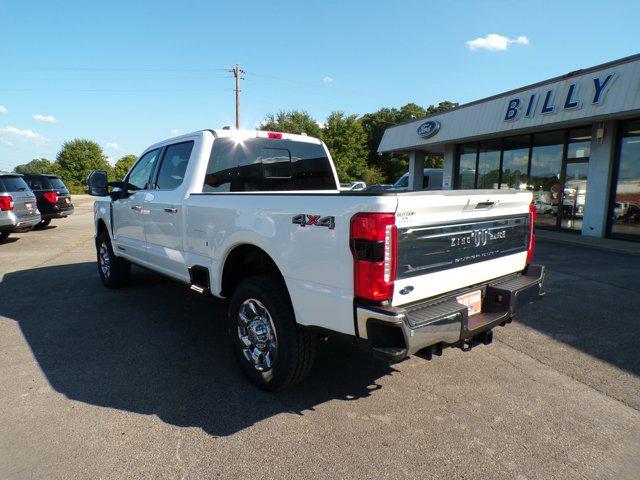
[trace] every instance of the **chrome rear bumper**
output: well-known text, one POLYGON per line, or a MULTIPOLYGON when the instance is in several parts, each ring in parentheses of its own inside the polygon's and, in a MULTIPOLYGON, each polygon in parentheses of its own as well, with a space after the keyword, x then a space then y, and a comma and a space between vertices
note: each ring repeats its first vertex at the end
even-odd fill
POLYGON ((437 299, 402 307, 370 306, 356 306, 356 320, 359 338, 365 341, 377 355, 393 361, 399 361, 428 347, 435 346, 461 346, 475 338, 486 338, 481 335, 500 324, 508 322, 519 308, 543 297, 544 266, 529 265, 525 272, 496 279, 437 299), (483 300, 482 312, 469 317, 467 307, 457 302, 456 297, 467 292, 481 289, 483 300))

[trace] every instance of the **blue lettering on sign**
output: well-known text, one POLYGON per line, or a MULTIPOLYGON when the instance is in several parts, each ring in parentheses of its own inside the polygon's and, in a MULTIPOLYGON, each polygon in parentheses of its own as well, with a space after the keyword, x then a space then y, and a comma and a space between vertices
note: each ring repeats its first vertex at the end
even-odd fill
POLYGON ((525 116, 529 117, 533 116, 535 108, 535 105, 537 97, 534 93, 530 97, 525 116))
POLYGON ((541 113, 544 114, 549 114, 554 112, 555 107, 553 104, 553 90, 548 90, 545 96, 543 107, 542 106, 541 113))
MULTIPOLYGON (((517 97, 509 99, 506 106, 504 121, 516 121, 520 117, 520 113, 524 110, 524 117, 531 118, 535 116, 538 110, 537 105, 543 103, 538 113, 543 114, 550 114, 555 113, 556 107, 554 98, 556 87, 545 91, 544 94, 538 92, 526 94, 529 97, 517 97)), ((616 73, 610 73, 605 76, 592 78, 593 86, 593 95, 590 99, 592 104, 598 105, 603 103, 607 92, 616 79, 616 73)), ((590 94, 580 94, 581 90, 579 82, 575 82, 568 85, 564 102, 560 103, 562 110, 581 109, 584 104, 580 97, 588 96, 590 94)))
POLYGON ((605 89, 611 84, 615 74, 612 73, 605 77, 603 81, 597 77, 593 79, 594 86, 594 90, 595 90, 593 99, 592 104, 600 104, 604 97, 605 89))
POLYGON ((515 120, 517 117, 519 112, 519 108, 521 101, 518 97, 514 99, 510 100, 504 120, 507 121, 515 120))
POLYGON ((417 133, 420 137, 424 138, 428 138, 436 134, 439 130, 441 126, 440 122, 436 120, 431 120, 421 124, 417 129, 417 133))
POLYGON ((577 84, 573 82, 569 87, 565 101, 564 105, 564 109, 568 109, 579 108, 580 106, 580 102, 572 99, 577 88, 577 84))

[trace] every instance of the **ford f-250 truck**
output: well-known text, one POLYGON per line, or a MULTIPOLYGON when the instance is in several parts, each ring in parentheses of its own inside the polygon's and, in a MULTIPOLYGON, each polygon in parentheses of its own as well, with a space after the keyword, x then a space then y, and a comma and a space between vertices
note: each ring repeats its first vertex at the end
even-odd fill
POLYGON ((127 282, 133 263, 185 283, 198 292, 229 299, 228 332, 242 370, 259 387, 270 390, 283 389, 307 376, 314 359, 317 338, 338 333, 394 362, 416 353, 428 358, 450 345, 469 350, 473 345, 491 343, 493 327, 510 322, 516 309, 542 296, 544 268, 530 263, 534 247, 532 194, 526 191, 500 190, 392 192, 342 191, 328 150, 320 140, 305 135, 224 129, 199 131, 157 143, 146 150, 121 182, 107 183, 106 172, 91 172, 86 191, 99 197, 94 206, 98 273, 107 288, 121 287, 127 282))

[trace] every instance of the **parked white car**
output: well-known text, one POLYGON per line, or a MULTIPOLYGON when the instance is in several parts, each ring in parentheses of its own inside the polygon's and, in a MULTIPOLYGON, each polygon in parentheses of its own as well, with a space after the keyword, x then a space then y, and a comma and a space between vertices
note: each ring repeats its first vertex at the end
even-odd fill
POLYGON ((98 270, 103 283, 111 289, 127 284, 132 262, 189 285, 196 292, 229 299, 228 332, 243 371, 258 387, 271 390, 283 388, 305 378, 313 364, 317 336, 340 335, 390 361, 399 361, 417 352, 428 358, 450 345, 468 349, 477 344, 491 342, 493 327, 508 323, 518 308, 541 296, 544 268, 530 264, 534 246, 531 192, 483 190, 470 191, 387 192, 341 191, 329 152, 321 141, 307 136, 258 131, 203 130, 160 142, 148 148, 122 181, 107 185, 106 172, 93 172, 88 179, 88 193, 99 196, 94 205, 98 270))

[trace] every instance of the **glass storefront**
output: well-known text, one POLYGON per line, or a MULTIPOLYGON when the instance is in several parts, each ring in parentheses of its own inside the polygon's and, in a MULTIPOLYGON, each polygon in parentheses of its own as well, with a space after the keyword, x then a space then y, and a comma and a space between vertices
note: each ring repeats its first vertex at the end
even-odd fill
POLYGON ((565 181, 563 191, 563 202, 561 222, 561 227, 567 229, 581 231, 582 227, 582 223, 587 196, 587 188, 588 166, 591 142, 591 133, 590 128, 570 130, 567 146, 565 181))
POLYGON ((497 189, 499 185, 500 163, 500 142, 484 142, 479 146, 478 164, 477 187, 479 189, 497 189))
POLYGON ((561 195, 561 175, 565 133, 558 131, 538 134, 533 135, 529 187, 533 192, 533 202, 536 207, 538 224, 552 227, 556 227, 561 195))
POLYGON ((634 120, 620 123, 620 139, 619 143, 617 176, 614 180, 613 189, 614 194, 611 209, 611 235, 628 239, 640 240, 640 120, 634 120))
POLYGON ((527 188, 530 135, 524 136, 505 138, 503 146, 503 153, 502 170, 500 188, 508 188, 523 189, 527 188))
POLYGON ((459 172, 458 176, 459 180, 458 188, 463 189, 475 189, 475 180, 477 156, 477 149, 473 146, 463 146, 460 147, 459 154, 459 172))
POLYGON ((537 211, 537 225, 580 231, 586 202, 587 175, 591 141, 591 126, 582 128, 510 137, 499 140, 458 146, 458 167, 457 188, 518 189, 530 189, 533 194, 533 202, 537 211))

